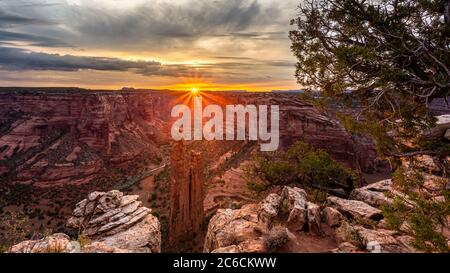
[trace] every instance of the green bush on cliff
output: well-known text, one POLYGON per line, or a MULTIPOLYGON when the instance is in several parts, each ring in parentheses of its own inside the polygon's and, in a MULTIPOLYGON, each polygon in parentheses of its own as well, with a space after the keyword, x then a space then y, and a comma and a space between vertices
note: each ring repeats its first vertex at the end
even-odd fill
POLYGON ((417 170, 406 172, 404 168, 399 168, 394 174, 393 181, 395 186, 399 188, 405 196, 390 196, 394 200, 393 205, 389 206, 386 205, 382 207, 383 213, 388 224, 392 228, 405 231, 413 237, 412 246, 420 251, 431 252, 450 252, 446 237, 443 234, 443 230, 447 224, 447 218, 450 213, 450 195, 448 191, 444 189, 447 181, 443 179, 433 182, 442 187, 443 196, 443 200, 437 201, 432 197, 424 187, 424 176, 417 170))
POLYGON ((296 142, 286 153, 266 154, 257 158, 255 168, 257 174, 271 185, 286 185, 294 183, 298 183, 305 186, 323 190, 335 188, 342 188, 348 191, 352 190, 357 176, 350 170, 342 166, 330 157, 328 153, 320 149, 316 149, 303 142, 296 142))

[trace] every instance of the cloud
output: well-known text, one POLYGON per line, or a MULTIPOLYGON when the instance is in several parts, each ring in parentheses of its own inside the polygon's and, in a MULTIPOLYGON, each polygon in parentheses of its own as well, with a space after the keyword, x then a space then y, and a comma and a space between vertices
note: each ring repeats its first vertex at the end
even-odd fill
MULTIPOLYGON (((22 49, 7 47, 0 47, 0 65, 3 69, 18 70, 44 70, 67 71, 76 71, 85 69, 105 71, 135 71, 142 74, 149 75, 171 75, 159 62, 149 61, 142 61, 138 62, 132 61, 128 61, 115 58, 89 57, 84 57, 68 55, 50 54, 44 53, 28 52, 22 49)), ((172 69, 172 73, 177 73, 176 69, 172 69)))
POLYGON ((194 71, 201 72, 203 77, 209 77, 212 75, 207 71, 212 71, 223 70, 221 77, 244 75, 243 73, 237 72, 232 72, 237 68, 259 69, 257 67, 274 66, 272 67, 283 66, 288 66, 293 67, 293 63, 286 61, 269 61, 265 62, 257 61, 252 63, 236 62, 226 62, 211 64, 201 64, 194 66, 184 65, 180 64, 164 65, 160 62, 154 61, 130 61, 117 58, 91 57, 30 52, 22 49, 10 47, 0 47, 0 68, 10 70, 28 70, 61 71, 95 70, 104 71, 128 71, 147 76, 152 76, 156 75, 160 76, 179 77, 192 75, 194 71))
POLYGON ((263 80, 270 76, 275 80, 293 78, 294 60, 289 48, 290 43, 287 37, 289 22, 299 0, 285 0, 281 1, 265 0, 129 0, 47 0, 0 0, 0 69, 12 71, 21 71, 24 76, 34 73, 42 75, 46 71, 74 72, 81 71, 84 76, 87 70, 97 71, 96 75, 111 72, 128 76, 132 74, 139 76, 183 77, 198 73, 204 78, 212 78, 226 82, 240 83, 263 80), (133 61, 118 58, 114 56, 124 56, 131 58, 157 59, 159 62, 133 61), (78 51, 93 57, 80 57, 78 51), (39 53, 35 46, 41 47, 44 53, 39 53))
MULTIPOLYGON (((83 46, 108 46, 114 48, 131 48, 136 47, 141 49, 156 50, 163 50, 167 48, 180 47, 191 48, 196 41, 206 37, 216 37, 222 35, 238 38, 250 38, 238 33, 245 31, 249 28, 256 25, 260 28, 274 23, 275 18, 278 18, 279 11, 276 7, 264 8, 257 0, 223 0, 217 1, 197 0, 180 2, 170 1, 149 1, 130 9, 113 9, 98 5, 83 5, 75 6, 65 10, 64 16, 67 21, 71 22, 70 27, 75 34, 72 44, 79 43, 83 46)), ((71 36, 66 39, 71 40, 71 36)))
POLYGON ((42 36, 38 36, 30 34, 14 32, 0 30, 0 42, 12 42, 16 41, 21 42, 25 42, 32 45, 36 46, 49 47, 62 47, 69 46, 63 42, 60 41, 55 39, 42 36))
POLYGON ((48 20, 38 19, 16 14, 8 12, 0 8, 0 42, 4 43, 7 42, 24 42, 35 46, 50 47, 60 47, 67 46, 65 43, 56 39, 43 36, 35 35, 31 34, 12 31, 10 29, 17 27, 22 27, 32 25, 34 26, 39 25, 52 25, 55 23, 48 20))
POLYGON ((22 25, 39 24, 52 24, 52 22, 50 21, 40 19, 32 18, 16 14, 6 12, 0 8, 0 27, 3 28, 8 28, 22 25))

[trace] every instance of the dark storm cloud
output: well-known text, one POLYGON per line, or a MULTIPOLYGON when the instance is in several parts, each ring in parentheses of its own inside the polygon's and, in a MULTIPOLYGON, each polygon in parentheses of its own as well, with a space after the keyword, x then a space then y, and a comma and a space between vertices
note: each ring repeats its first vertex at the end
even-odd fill
MULTIPOLYGON (((230 70, 237 67, 249 67, 262 65, 271 66, 293 66, 294 64, 282 61, 276 62, 271 61, 267 62, 258 62, 251 65, 247 63, 229 62, 214 64, 199 65, 195 67, 184 65, 164 65, 159 62, 153 61, 129 61, 116 58, 88 57, 30 52, 18 48, 8 47, 0 47, 0 68, 10 70, 39 70, 62 71, 75 71, 87 69, 91 70, 108 71, 128 71, 147 76, 151 76, 155 75, 176 77, 190 75, 193 70, 205 70, 202 76, 209 77, 207 70, 215 69, 230 70)), ((233 75, 231 71, 226 75, 233 75)))
POLYGON ((7 47, 0 47, 0 67, 4 69, 17 70, 43 70, 66 71, 77 71, 83 69, 87 69, 105 71, 135 71, 138 73, 146 75, 169 75, 183 72, 181 68, 179 72, 176 67, 168 67, 170 70, 163 67, 160 62, 146 61, 135 62, 123 60, 115 58, 87 57, 83 57, 68 55, 50 54, 44 53, 28 52, 22 49, 7 47))
POLYGON ((139 2, 131 8, 126 8, 129 4, 125 0, 122 8, 119 1, 113 1, 117 6, 109 6, 104 2, 92 2, 84 1, 79 5, 70 5, 67 1, 57 0, 46 2, 33 1, 7 1, 0 4, 0 18, 5 18, 0 20, 0 29, 15 24, 31 24, 31 26, 21 28, 23 33, 27 32, 60 40, 75 47, 158 51, 162 53, 175 50, 193 50, 194 43, 208 37, 224 38, 229 41, 246 40, 260 41, 268 40, 287 39, 287 32, 268 30, 264 28, 276 25, 286 27, 288 23, 278 3, 262 0, 213 0, 169 1, 153 1, 139 2), (54 25, 43 26, 47 23, 54 25), (38 30, 35 25, 41 26, 38 30))
POLYGON ((36 46, 51 47, 63 47, 68 45, 66 43, 51 38, 29 34, 14 32, 9 31, 5 31, 0 29, 0 42, 25 42, 32 45, 36 46))

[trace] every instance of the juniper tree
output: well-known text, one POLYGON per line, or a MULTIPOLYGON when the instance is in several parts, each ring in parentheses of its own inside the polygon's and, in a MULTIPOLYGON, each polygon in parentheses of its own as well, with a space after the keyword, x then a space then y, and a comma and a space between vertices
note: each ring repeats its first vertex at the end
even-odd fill
MULTIPOLYGON (((444 177, 448 176, 449 169, 450 143, 443 136, 449 125, 436 126, 436 118, 431 115, 427 105, 434 99, 441 98, 447 102, 450 88, 450 0, 305 0, 299 7, 299 16, 291 22, 297 29, 290 32, 293 53, 297 57, 296 76, 299 83, 307 89, 306 93, 321 105, 338 102, 345 107, 350 105, 359 107, 357 113, 346 111, 342 114, 338 115, 346 128, 352 131, 370 134, 375 138, 380 154, 390 158, 402 158, 425 154, 434 157, 437 161, 444 177)), ((419 195, 415 192, 422 187, 423 180, 419 174, 409 179, 406 170, 399 168, 394 177, 394 184, 402 190, 409 198, 404 200, 397 198, 394 206, 384 208, 388 222, 394 227, 404 222, 410 226, 414 239, 413 243, 416 248, 427 251, 449 251, 439 229, 444 225, 449 213, 448 185, 442 189, 444 200, 435 201, 424 194, 419 195), (407 204, 408 200, 413 200, 413 206, 407 204)))
POLYGON ((292 50, 298 60, 296 67, 296 76, 299 83, 310 91, 320 91, 321 100, 332 101, 341 100, 358 104, 362 108, 355 122, 366 121, 370 128, 360 128, 373 135, 387 137, 389 132, 390 140, 384 139, 381 149, 384 154, 391 156, 422 154, 444 157, 449 153, 448 143, 431 143, 416 136, 423 136, 424 130, 434 126, 436 120, 427 112, 427 105, 435 98, 447 98, 450 88, 450 0, 305 0, 299 7, 299 16, 290 23, 296 26, 296 30, 291 31, 292 50), (399 141, 394 138, 409 139, 416 144, 413 149, 399 141))

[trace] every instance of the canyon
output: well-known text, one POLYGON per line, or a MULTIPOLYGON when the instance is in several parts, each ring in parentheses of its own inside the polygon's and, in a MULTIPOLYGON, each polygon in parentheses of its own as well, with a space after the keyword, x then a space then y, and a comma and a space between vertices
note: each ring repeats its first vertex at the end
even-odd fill
MULTIPOLYGON (((66 232, 66 221, 71 215, 78 202, 93 191, 106 192, 117 190, 141 196, 142 203, 151 208, 161 221, 162 247, 168 250, 200 251, 203 247, 203 235, 206 231, 206 222, 217 210, 260 201, 259 197, 249 190, 243 174, 247 162, 257 150, 258 141, 187 141, 182 148, 171 140, 170 129, 174 121, 170 114, 172 107, 183 102, 192 107, 184 92, 141 90, 127 91, 33 88, 0 88, 0 200, 3 214, 7 212, 23 212, 31 219, 33 230, 41 232, 50 229, 54 232, 66 232), (180 249, 180 242, 193 235, 199 235, 199 241, 180 249)), ((217 92, 203 92, 204 105, 214 104, 224 107, 228 105, 280 105, 280 149, 285 149, 300 140, 326 151, 337 161, 361 174, 384 177, 390 175, 387 163, 377 157, 374 142, 364 136, 347 132, 338 120, 303 101, 293 94, 217 92)))

